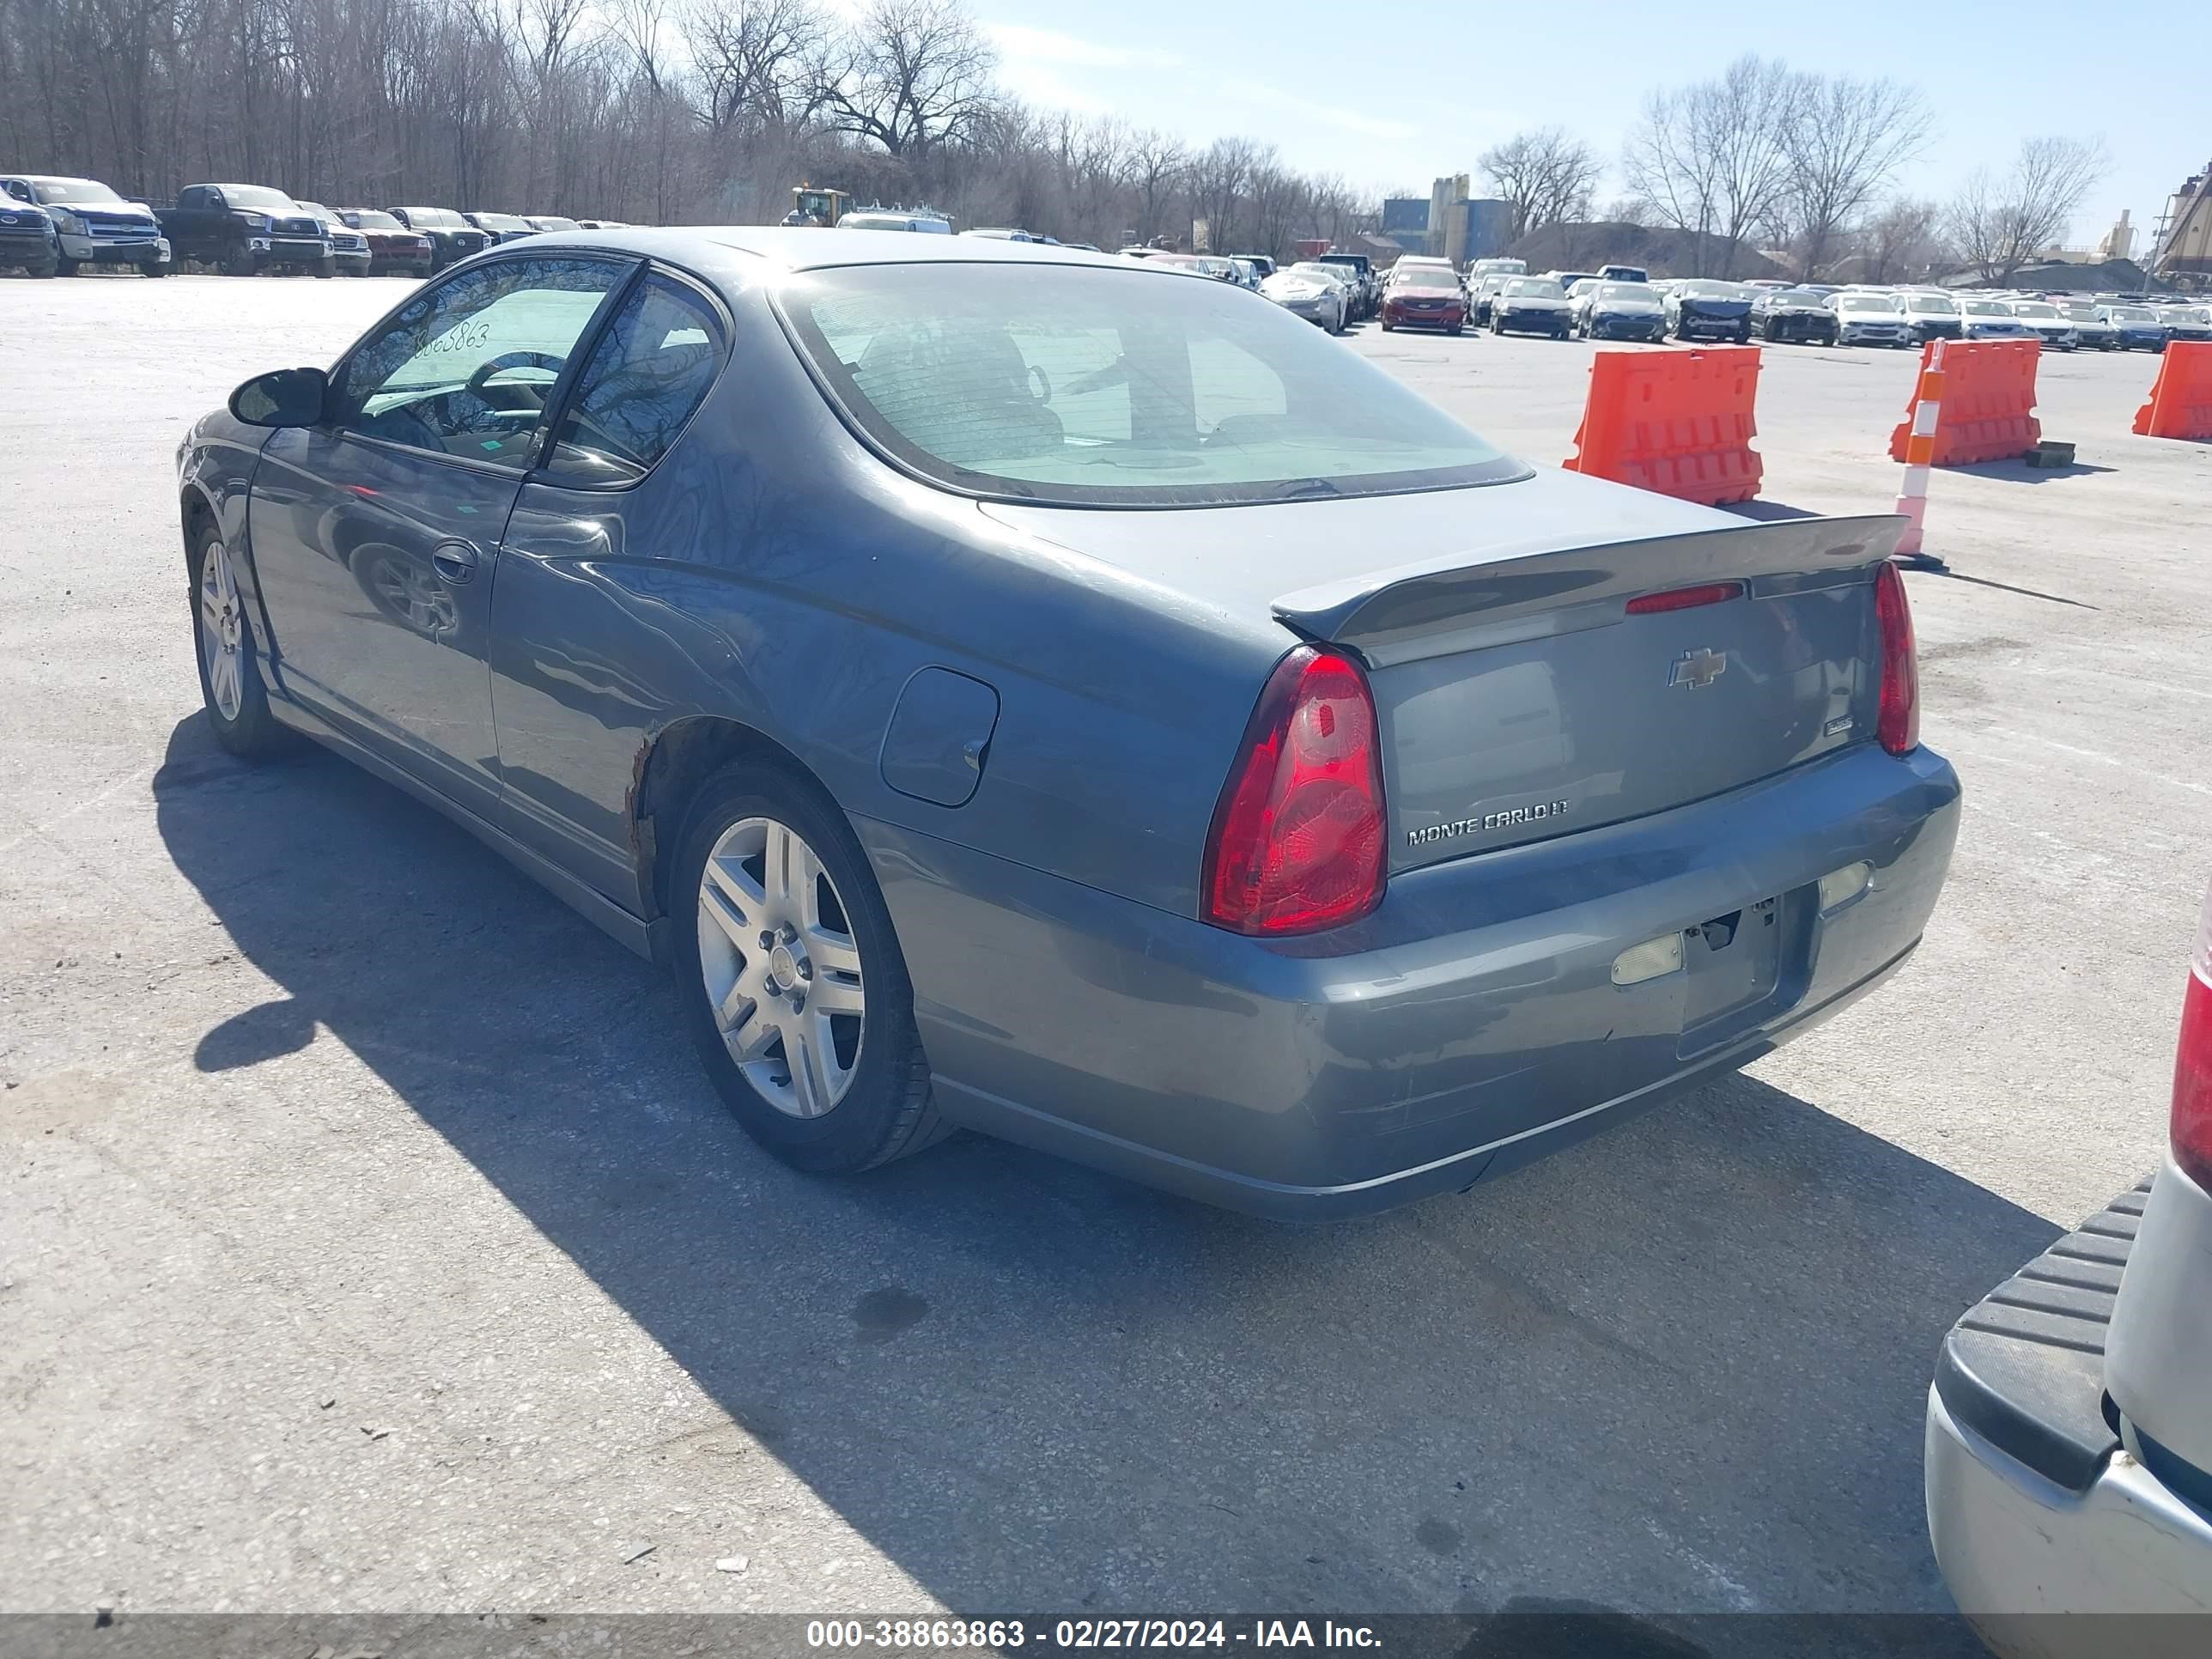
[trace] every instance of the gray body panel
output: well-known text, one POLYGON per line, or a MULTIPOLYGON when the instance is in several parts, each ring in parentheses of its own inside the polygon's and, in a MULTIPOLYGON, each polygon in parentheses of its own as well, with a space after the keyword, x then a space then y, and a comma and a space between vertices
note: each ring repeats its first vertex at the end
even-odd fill
POLYGON ((489 520, 462 628, 397 645, 334 554, 362 500, 319 431, 266 434, 211 415, 181 455, 186 504, 214 514, 239 551, 278 714, 440 805, 634 947, 665 926, 637 800, 656 743, 702 719, 740 724, 796 757, 854 820, 908 958, 921 1031, 948 1115, 1223 1201, 1285 1215, 1371 1208, 1502 1170, 1717 1066, 1740 1064, 1863 992, 1911 951, 1936 898, 1956 829, 1958 784, 1938 756, 1890 757, 1867 739, 1867 557, 1835 558, 1837 586, 1810 592, 1789 550, 1816 538, 1561 472, 1431 494, 1170 511, 1021 507, 957 495, 908 477, 847 428, 799 360, 768 301, 788 266, 881 258, 1106 264, 1139 282, 1182 280, 1106 256, 898 233, 733 231, 549 234, 484 259, 601 246, 652 257, 711 286, 732 323, 730 359, 678 443, 641 483, 607 489, 427 461, 380 526, 385 542, 432 548, 459 520, 489 520), (1729 643, 1735 686, 1675 694, 1711 715, 1684 775, 1629 777, 1606 807, 1520 846, 1489 839, 1402 857, 1379 910, 1326 934, 1271 942, 1234 936, 1196 919, 1207 828, 1261 688, 1284 653, 1322 626, 1364 641, 1388 726, 1424 751, 1391 763, 1400 823, 1510 781, 1553 778, 1504 736, 1443 752, 1449 726, 1535 709, 1552 760, 1595 774, 1667 741, 1653 676, 1686 639, 1729 643), (1393 603, 1478 563, 1553 576, 1605 551, 1604 605, 1643 583, 1665 586, 1727 548, 1787 590, 1601 629, 1470 640, 1463 592, 1446 628, 1375 626, 1393 603), (1626 945, 1741 914, 1763 943, 1626 988, 1608 975, 1626 945), (1862 860, 1875 870, 1872 889, 1825 918, 1812 895, 1820 876, 1862 860), (1856 723, 1815 741, 1803 724, 1841 710, 1856 723))

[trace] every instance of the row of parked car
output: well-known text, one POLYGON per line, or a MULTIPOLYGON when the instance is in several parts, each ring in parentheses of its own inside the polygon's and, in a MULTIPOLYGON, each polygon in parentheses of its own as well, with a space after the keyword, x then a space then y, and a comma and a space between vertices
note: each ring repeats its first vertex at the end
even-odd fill
POLYGON ((168 208, 124 197, 100 181, 55 175, 0 175, 0 267, 15 265, 34 276, 67 276, 88 264, 130 265, 153 277, 165 276, 185 260, 202 261, 234 276, 289 270, 320 276, 386 275, 422 276, 495 244, 552 231, 616 228, 620 222, 417 207, 333 209, 265 185, 205 184, 186 186, 168 208))

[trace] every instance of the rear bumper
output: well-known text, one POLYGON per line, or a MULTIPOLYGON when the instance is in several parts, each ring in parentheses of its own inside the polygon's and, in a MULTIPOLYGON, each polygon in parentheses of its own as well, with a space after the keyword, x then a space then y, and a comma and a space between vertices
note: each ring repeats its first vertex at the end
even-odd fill
POLYGON ((1708 1074, 1741 1066, 1836 1012, 1898 966, 1919 938, 1942 883, 1957 830, 1959 786, 1948 762, 1923 749, 1899 760, 1869 744, 1735 793, 1638 821, 1430 866, 1395 877, 1382 907, 1355 925, 1301 940, 1257 942, 884 823, 859 825, 904 946, 941 1109, 958 1121, 1230 1207, 1292 1219, 1352 1215, 1472 1184, 1597 1132, 1708 1074), (1771 994, 1686 1032, 1683 972, 1620 988, 1610 971, 1622 949, 1773 897, 1792 940, 1771 994), (1823 874, 1862 860, 1875 872, 1863 896, 1820 917, 1811 889, 1823 874))
POLYGON ((1961 1609, 2000 1655, 2203 1654, 2212 1644, 2212 1514, 2191 1507, 2122 1446, 2105 1397, 2106 1341, 2118 1282, 2136 1245, 2145 1189, 2139 1187, 2057 1243, 1965 1316, 1946 1340, 1927 1405, 1924 1474, 1929 1534, 1946 1581, 1961 1609), (2050 1618, 2067 1614, 2194 1614, 2194 1618, 2131 1621, 2124 1629, 2050 1618))

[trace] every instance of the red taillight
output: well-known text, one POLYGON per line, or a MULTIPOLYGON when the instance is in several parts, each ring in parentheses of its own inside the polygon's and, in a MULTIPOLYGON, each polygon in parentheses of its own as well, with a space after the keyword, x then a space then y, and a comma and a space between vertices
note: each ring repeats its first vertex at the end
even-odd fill
POLYGON ((1742 582, 1730 581, 1700 585, 1638 596, 1626 603, 1626 614, 1636 615, 1672 611, 1728 601, 1741 596, 1745 590, 1742 582))
POLYGON ((2176 1162, 2201 1187, 2212 1190, 2212 893, 2208 893, 2194 949, 2178 1044, 2170 1123, 2171 1145, 2176 1162))
POLYGON ((1877 733, 1881 746, 1893 754, 1903 755, 1917 746, 1919 721, 1915 638, 1911 612, 1901 576, 1894 564, 1885 561, 1877 569, 1875 587, 1881 647, 1881 679, 1877 733))
POLYGON ((1300 646, 1279 664, 1263 691, 1214 814, 1201 879, 1206 920, 1247 934, 1282 935, 1315 931, 1357 918, 1378 904, 1384 890, 1386 827, 1375 707, 1364 675, 1354 660, 1334 652, 1300 646))

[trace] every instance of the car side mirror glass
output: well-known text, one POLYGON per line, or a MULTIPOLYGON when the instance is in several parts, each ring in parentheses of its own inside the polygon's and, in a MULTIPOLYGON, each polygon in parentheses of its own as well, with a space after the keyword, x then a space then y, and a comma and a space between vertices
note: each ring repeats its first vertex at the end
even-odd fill
POLYGON ((255 377, 237 387, 228 401, 229 411, 235 418, 251 426, 277 428, 313 426, 321 421, 329 384, 327 374, 318 367, 275 370, 255 377))

